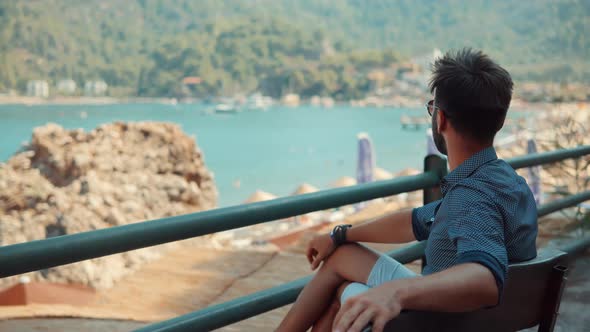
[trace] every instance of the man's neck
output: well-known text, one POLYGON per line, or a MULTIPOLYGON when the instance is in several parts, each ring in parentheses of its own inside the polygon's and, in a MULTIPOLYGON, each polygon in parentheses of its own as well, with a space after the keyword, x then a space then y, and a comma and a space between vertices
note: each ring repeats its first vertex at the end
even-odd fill
POLYGON ((452 171, 476 153, 493 145, 487 144, 483 144, 471 142, 464 140, 457 140, 456 144, 448 144, 447 148, 448 152, 448 159, 449 163, 450 171, 452 171))

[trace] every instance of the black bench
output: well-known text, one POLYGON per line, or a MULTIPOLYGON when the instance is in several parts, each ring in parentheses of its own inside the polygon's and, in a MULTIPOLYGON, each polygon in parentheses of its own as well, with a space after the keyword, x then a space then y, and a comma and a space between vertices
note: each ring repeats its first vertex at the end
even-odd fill
MULTIPOLYGON (((567 254, 561 251, 553 249, 545 249, 539 251, 537 258, 523 263, 510 264, 503 298, 501 304, 493 308, 464 313, 448 313, 417 311, 406 311, 386 325, 385 330, 389 332, 410 331, 424 332, 429 331, 437 332, 446 331, 458 332, 463 331, 491 332, 516 331, 540 325, 538 331, 553 331, 566 278, 566 274, 568 265, 567 254)), ((364 332, 371 331, 369 326, 364 332)))

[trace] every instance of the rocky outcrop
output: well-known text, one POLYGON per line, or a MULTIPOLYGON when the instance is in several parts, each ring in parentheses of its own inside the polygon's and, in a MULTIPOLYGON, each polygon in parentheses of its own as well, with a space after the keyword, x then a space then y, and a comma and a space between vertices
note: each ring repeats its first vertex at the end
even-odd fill
MULTIPOLYGON (((184 134, 178 126, 165 123, 142 122, 138 123, 114 123, 101 126, 89 132, 81 130, 66 130, 56 124, 49 124, 35 129, 30 144, 4 164, 0 164, 0 245, 7 245, 65 234, 69 234, 214 208, 217 203, 217 193, 212 174, 205 167, 202 154, 193 139, 184 134)), ((29 274, 33 280, 47 279, 51 281, 81 283, 97 288, 108 288, 118 279, 136 268, 144 262, 159 256, 165 246, 158 246, 78 263, 29 274)), ((0 279, 0 285, 14 282, 14 278, 0 279)))

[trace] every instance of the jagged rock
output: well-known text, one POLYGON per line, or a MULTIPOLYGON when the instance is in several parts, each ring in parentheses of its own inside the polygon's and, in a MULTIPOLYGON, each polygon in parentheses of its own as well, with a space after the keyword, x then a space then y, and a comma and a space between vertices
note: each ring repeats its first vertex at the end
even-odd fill
MULTIPOLYGON (((81 130, 66 130, 55 124, 49 124, 35 129, 30 144, 4 164, 0 164, 0 245, 6 245, 120 225, 214 208, 217 203, 217 190, 211 173, 206 169, 202 156, 193 139, 183 133, 177 125, 165 123, 142 122, 138 123, 116 123, 103 125, 89 132, 81 130)), ((169 244, 86 261, 28 274, 34 280, 46 279, 55 282, 76 282, 99 288, 110 288, 119 278, 136 269, 143 263, 159 256, 164 249, 175 244, 169 244)), ((15 282, 16 277, 0 279, 0 286, 15 282)))

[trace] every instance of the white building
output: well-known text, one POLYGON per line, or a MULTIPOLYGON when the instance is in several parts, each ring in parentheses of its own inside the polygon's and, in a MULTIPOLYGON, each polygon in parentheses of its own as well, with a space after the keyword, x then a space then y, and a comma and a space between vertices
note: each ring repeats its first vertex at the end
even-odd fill
POLYGON ((298 94, 290 93, 283 96, 282 101, 283 104, 287 106, 299 106, 300 102, 300 97, 298 94))
POLYGON ((29 96, 47 98, 49 95, 49 85, 47 81, 41 80, 35 80, 27 82, 26 91, 26 95, 29 96))
POLYGON ((98 81, 86 81, 85 83, 84 90, 84 94, 87 96, 103 96, 105 95, 108 88, 108 86, 104 81, 100 80, 98 81))
POLYGON ((77 86, 75 81, 70 79, 62 79, 64 80, 60 80, 57 84, 57 89, 59 93, 63 94, 67 94, 67 95, 75 93, 77 86))
POLYGON ((419 66, 422 70, 423 71, 430 72, 431 67, 435 60, 439 58, 443 55, 440 49, 436 48, 430 53, 424 54, 412 58, 411 62, 419 66))

